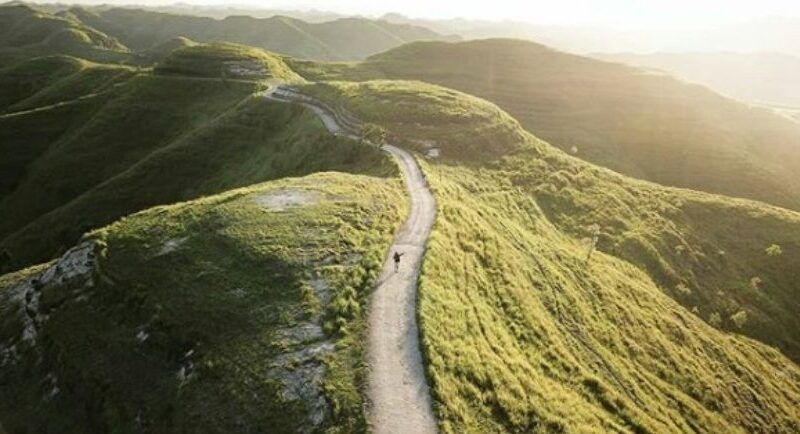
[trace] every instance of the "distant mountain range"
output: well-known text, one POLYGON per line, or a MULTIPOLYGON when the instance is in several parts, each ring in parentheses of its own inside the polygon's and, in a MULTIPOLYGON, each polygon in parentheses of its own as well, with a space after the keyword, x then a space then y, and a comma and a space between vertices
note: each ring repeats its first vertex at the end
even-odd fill
POLYGON ((102 60, 107 61, 110 53, 147 50, 178 37, 186 37, 199 42, 214 42, 223 41, 241 43, 296 57, 333 61, 358 60, 405 43, 422 40, 458 40, 456 36, 445 36, 423 27, 362 18, 345 18, 319 23, 312 23, 284 16, 257 18, 246 16, 230 16, 223 19, 217 19, 192 15, 179 15, 140 9, 112 8, 80 8, 58 9, 53 6, 43 9, 18 3, 0 6, 0 57, 40 55, 56 52, 78 55, 89 58, 98 58, 98 53, 92 54, 85 51, 99 49, 104 51, 102 60))
MULTIPOLYGON (((376 18, 314 9, 308 10, 285 8, 275 9, 239 6, 190 5, 182 2, 169 5, 144 7, 149 13, 162 13, 199 18, 212 18, 222 22, 214 24, 203 35, 183 35, 199 41, 206 34, 217 36, 225 28, 228 17, 249 17, 254 20, 265 20, 262 24, 269 23, 269 19, 285 17, 311 24, 321 24, 351 19, 364 23, 377 23, 379 27, 407 42, 421 36, 437 39, 453 39, 511 38, 528 39, 567 51, 582 54, 597 52, 612 53, 701 52, 771 52, 800 56, 800 18, 784 17, 768 17, 734 24, 703 28, 699 27, 676 30, 644 28, 617 28, 595 25, 550 25, 511 20, 500 21, 458 18, 446 19, 433 19, 413 18, 397 13, 388 13, 376 18), (388 24, 402 24, 415 29, 393 27, 388 24), (431 32, 439 35, 426 34, 431 32)), ((107 15, 110 10, 121 9, 107 5, 81 6, 88 11, 114 21, 119 18, 117 12, 107 15)), ((71 4, 53 3, 49 4, 36 4, 37 9, 53 14, 62 13, 73 8, 71 4)), ((238 36, 239 42, 253 44, 247 37, 234 31, 232 36, 238 36)), ((308 32, 313 36, 327 35, 324 30, 308 32)), ((26 3, 15 1, 5 5, 26 3)), ((161 35, 163 29, 156 32, 161 35)))
POLYGON ((800 57, 774 53, 656 53, 652 54, 616 53, 600 53, 592 56, 601 59, 625 63, 632 65, 658 69, 693 82, 705 85, 719 92, 738 99, 764 104, 794 108, 800 107, 800 57))
POLYGON ((774 17, 715 27, 672 30, 658 29, 627 29, 584 25, 546 25, 517 21, 491 21, 456 19, 440 20, 414 19, 398 14, 386 14, 382 18, 389 22, 423 26, 444 34, 457 34, 465 39, 477 39, 502 37, 528 39, 567 51, 583 54, 594 52, 624 52, 647 53, 666 51, 682 52, 686 51, 707 52, 774 52, 800 56, 800 18, 774 17))

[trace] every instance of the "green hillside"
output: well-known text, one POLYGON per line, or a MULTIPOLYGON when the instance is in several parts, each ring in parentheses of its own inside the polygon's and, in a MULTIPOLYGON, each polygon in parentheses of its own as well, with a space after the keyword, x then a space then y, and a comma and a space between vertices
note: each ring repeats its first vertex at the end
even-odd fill
POLYGON ((359 83, 347 82, 325 82, 304 86, 302 90, 323 100, 344 104, 350 113, 365 122, 384 125, 395 134, 392 140, 405 146, 422 150, 427 146, 439 148, 444 156, 479 161, 487 158, 491 159, 516 149, 522 137, 518 122, 494 105, 478 98, 452 90, 420 82, 377 80, 359 83))
POLYGON ((142 51, 138 52, 136 59, 145 64, 154 64, 159 63, 175 51, 179 49, 196 45, 197 43, 185 37, 177 37, 161 43, 142 51))
POLYGON ((6 111, 8 107, 19 101, 31 96, 54 82, 71 75, 83 69, 85 63, 78 59, 66 56, 50 56, 13 64, 5 68, 0 69, 0 110, 6 111))
POLYGON ((114 36, 133 49, 144 50, 180 36, 201 42, 214 42, 223 41, 248 45, 297 57, 321 60, 358 60, 405 43, 422 40, 443 40, 447 38, 425 28, 359 18, 351 18, 322 23, 310 23, 283 16, 259 19, 245 16, 232 16, 222 19, 164 13, 138 9, 114 8, 89 11, 77 8, 69 12, 88 25, 114 36))
MULTIPOLYGON (((436 219, 421 267, 416 313, 425 367, 441 432, 797 433, 800 427, 800 229, 797 124, 664 76, 562 53, 517 40, 409 44, 359 63, 323 63, 293 59, 234 43, 198 43, 166 35, 196 28, 196 18, 129 10, 99 9, 63 12, 63 20, 84 22, 138 49, 151 46, 153 69, 103 64, 64 55, 30 58, 0 67, 0 432, 340 432, 367 432, 366 302, 409 203, 395 163, 375 145, 330 134, 310 108, 266 99, 261 91, 278 81, 326 102, 341 120, 363 121, 402 147, 415 151, 436 200, 436 219), (593 160, 627 174, 594 165, 593 160)), ((284 18, 204 20, 204 41, 223 22, 243 33, 275 20, 306 34, 316 27, 284 18)), ((290 41, 314 54, 332 52, 293 33, 274 33, 270 45, 290 41)))
POLYGON ((373 283, 391 239, 405 211, 401 184, 397 180, 328 173, 261 184, 194 201, 150 209, 93 232, 56 262, 0 277, 0 418, 8 432, 208 432, 352 432, 365 430, 361 390, 364 381, 363 346, 365 297, 373 283))
MULTIPOLYGON (((423 270, 419 300, 422 340, 440 421, 445 432, 682 432, 696 430, 703 432, 792 432, 798 429, 799 371, 800 347, 797 263, 800 259, 800 214, 760 203, 671 188, 631 179, 580 161, 521 131, 514 150, 492 149, 483 136, 485 122, 463 123, 457 139, 444 148, 441 164, 426 163, 427 178, 433 185, 439 212, 423 270), (590 248, 584 239, 597 235, 596 252, 588 259, 590 248), (756 338, 776 349, 740 335, 756 338)), ((318 85, 317 95, 336 99, 328 100, 387 128, 393 137, 412 139, 420 132, 436 128, 437 121, 415 123, 405 116, 447 94, 453 97, 446 107, 481 106, 471 97, 420 83, 382 81, 318 85)), ((444 121, 438 135, 445 138, 454 128, 444 121)))
POLYGON ((241 45, 225 43, 199 44, 187 44, 185 46, 175 49, 156 66, 154 72, 163 75, 178 75, 204 77, 215 77, 253 79, 263 80, 268 79, 274 79, 289 82, 301 80, 278 56, 258 49, 241 45))
MULTIPOLYGON (((616 177, 567 159, 565 168, 549 162, 566 157, 530 152, 498 168, 469 169, 440 165, 427 169, 440 209, 421 279, 419 303, 423 346, 443 433, 486 432, 796 432, 800 427, 800 368, 773 348, 735 334, 752 331, 752 318, 761 316, 749 298, 754 291, 770 303, 790 302, 791 306, 775 306, 784 313, 777 322, 795 339, 792 349, 797 356, 796 283, 790 295, 780 294, 773 283, 752 291, 728 285, 718 300, 728 306, 716 313, 713 306, 699 302, 696 314, 667 296, 673 291, 660 287, 655 275, 624 260, 631 254, 596 253, 587 261, 588 246, 578 240, 589 233, 582 220, 600 223, 604 239, 609 228, 601 216, 589 215, 581 219, 583 208, 570 211, 576 222, 555 221, 546 210, 555 196, 564 200, 588 195, 599 213, 633 218, 643 201, 660 203, 666 214, 676 213, 688 221, 699 210, 727 223, 740 213, 738 235, 757 238, 759 224, 776 219, 787 231, 774 235, 794 237, 791 250, 796 264, 800 216, 749 204, 736 205, 706 196, 683 195, 678 191, 661 189, 661 198, 633 185, 615 192, 608 181, 616 177), (521 182, 531 172, 515 169, 516 164, 530 165, 534 156, 543 158, 537 169, 549 168, 549 181, 521 182), (721 313, 723 332, 702 320, 721 313), (757 209, 763 216, 746 216, 757 209), (741 328, 733 323, 743 317, 741 328)), ((643 243, 654 230, 646 226, 627 229, 628 244, 643 243)), ((687 298, 710 296, 719 287, 691 285, 687 298)), ((690 243, 685 262, 694 262, 707 251, 690 243)), ((792 277, 792 262, 779 259, 780 263, 764 269, 781 268, 787 279, 792 277)), ((727 268, 725 261, 705 257, 705 266, 727 268)), ((754 249, 742 252, 758 258, 764 250, 754 249)), ((703 233, 685 234, 694 243, 703 233)), ((718 248, 737 243, 729 241, 713 245, 718 248)), ((670 255, 655 249, 649 255, 670 255)), ((676 270, 688 274, 689 265, 676 270)), ((671 242, 664 233, 663 244, 671 242)))
POLYGON ((73 101, 79 98, 87 98, 105 92, 111 87, 130 78, 134 72, 133 68, 116 65, 99 64, 69 56, 58 55, 41 57, 19 62, 0 70, 0 112, 13 113, 73 101))
MULTIPOLYGON (((209 64, 243 48, 227 45, 197 46, 178 51, 164 62, 171 66, 168 77, 159 65, 155 73, 127 74, 127 78, 92 94, 71 100, 78 89, 90 87, 79 79, 96 83, 97 74, 85 72, 113 67, 88 66, 80 73, 59 80, 22 102, 39 100, 48 105, 0 116, 0 167, 4 168, 0 184, 0 250, 7 250, 13 258, 12 268, 44 261, 73 244, 84 231, 109 223, 126 214, 160 204, 171 203, 271 179, 328 170, 356 171, 360 173, 389 174, 394 170, 376 149, 327 135, 318 120, 302 108, 273 103, 252 95, 263 87, 260 81, 207 79, 176 75, 182 71, 173 65, 209 64)), ((277 58, 254 49, 248 49, 264 62, 267 77, 296 78, 277 58)))
POLYGON ((115 38, 90 27, 70 16, 61 17, 37 10, 26 5, 11 4, 13 5, 0 5, 0 66, 14 59, 50 54, 68 54, 110 60, 124 59, 127 48, 115 38))
POLYGON ((753 108, 720 96, 702 87, 685 83, 664 75, 560 52, 533 43, 513 40, 480 40, 453 44, 436 42, 410 44, 373 57, 361 64, 324 66, 295 61, 291 66, 308 79, 351 79, 390 78, 420 80, 460 90, 492 101, 520 121, 523 126, 537 136, 583 159, 629 175, 669 185, 759 200, 794 209, 800 209, 800 125, 763 109, 753 108))

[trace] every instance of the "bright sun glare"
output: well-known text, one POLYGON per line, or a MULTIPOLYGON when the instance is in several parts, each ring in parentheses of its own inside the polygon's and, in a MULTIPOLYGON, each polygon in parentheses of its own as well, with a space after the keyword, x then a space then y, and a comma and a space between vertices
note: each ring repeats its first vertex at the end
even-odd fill
MULTIPOLYGON (((514 0, 475 1, 386 0, 378 2, 367 0, 336 0, 332 1, 316 0, 289 1, 283 0, 185 0, 179 3, 211 5, 233 5, 263 8, 300 9, 314 9, 375 16, 390 12, 396 12, 419 18, 461 18, 495 20, 510 19, 544 24, 563 25, 588 24, 630 27, 677 27, 710 25, 742 21, 770 16, 800 16, 800 2, 793 0, 677 0, 669 1, 637 0, 564 0, 559 2, 536 0, 532 1, 514 0)), ((177 0, 78 0, 77 3, 146 4, 165 4, 178 3, 177 0)))

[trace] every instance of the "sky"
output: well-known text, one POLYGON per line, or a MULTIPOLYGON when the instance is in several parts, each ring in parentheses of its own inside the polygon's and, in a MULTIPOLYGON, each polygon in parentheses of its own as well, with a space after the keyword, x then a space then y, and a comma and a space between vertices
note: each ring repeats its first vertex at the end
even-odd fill
POLYGON ((732 23, 772 16, 785 16, 800 17, 800 0, 527 0, 462 0, 456 1, 416 0, 203 0, 60 0, 66 3, 88 3, 162 5, 177 2, 202 5, 216 5, 227 4, 252 8, 256 7, 268 9, 315 9, 349 14, 378 15, 388 12, 396 12, 416 18, 461 18, 498 20, 510 19, 541 24, 564 25, 607 25, 633 27, 662 27, 666 28, 704 26, 732 23))

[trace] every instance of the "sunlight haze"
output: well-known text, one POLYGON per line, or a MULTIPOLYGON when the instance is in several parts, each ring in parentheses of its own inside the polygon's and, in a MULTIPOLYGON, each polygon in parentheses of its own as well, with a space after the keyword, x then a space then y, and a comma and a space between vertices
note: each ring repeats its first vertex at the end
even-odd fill
POLYGON ((800 16, 800 2, 788 0, 742 1, 710 0, 693 1, 689 0, 661 1, 614 0, 593 1, 585 0, 567 0, 559 2, 538 1, 499 0, 490 2, 480 1, 456 1, 392 0, 377 2, 365 0, 313 1, 269 1, 247 0, 232 1, 218 0, 191 0, 178 2, 167 0, 91 0, 73 2, 82 4, 147 5, 187 4, 192 5, 234 6, 251 8, 303 10, 308 9, 374 16, 394 12, 418 18, 458 18, 500 20, 507 19, 557 25, 592 24, 638 27, 654 26, 665 27, 696 26, 735 22, 770 16, 800 16))

